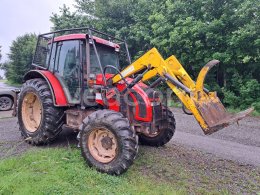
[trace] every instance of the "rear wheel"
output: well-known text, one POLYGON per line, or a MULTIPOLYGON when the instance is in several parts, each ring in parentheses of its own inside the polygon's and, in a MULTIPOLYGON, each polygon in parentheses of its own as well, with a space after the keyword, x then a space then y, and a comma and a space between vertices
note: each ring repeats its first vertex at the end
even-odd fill
POLYGON ((85 159, 89 166, 95 167, 98 171, 107 173, 113 175, 118 175, 124 172, 132 165, 138 150, 138 140, 137 136, 133 130, 130 126, 129 121, 121 113, 109 110, 99 110, 89 115, 89 116, 85 118, 82 125, 80 128, 79 138, 81 149, 82 155, 85 159))
POLYGON ((12 98, 11 98, 7 96, 4 96, 0 97, 0 111, 6 111, 11 109, 13 105, 13 101, 12 98))
POLYGON ((28 143, 36 145, 45 144, 54 139, 59 133, 64 122, 64 109, 55 107, 52 99, 52 95, 49 87, 46 81, 42 79, 33 79, 27 81, 24 84, 19 95, 18 106, 18 121, 20 130, 22 135, 28 143))
POLYGON ((153 146, 157 147, 162 146, 169 142, 173 136, 175 131, 176 124, 175 119, 173 114, 169 109, 163 108, 163 119, 162 119, 160 128, 153 134, 147 135, 141 134, 139 135, 139 139, 140 143, 144 145, 153 146), (168 114, 168 118, 167 116, 168 114))

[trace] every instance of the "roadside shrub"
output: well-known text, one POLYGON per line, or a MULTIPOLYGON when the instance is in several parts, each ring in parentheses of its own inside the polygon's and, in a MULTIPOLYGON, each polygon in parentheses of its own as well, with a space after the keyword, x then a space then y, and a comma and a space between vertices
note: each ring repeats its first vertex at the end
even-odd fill
POLYGON ((244 81, 240 78, 234 78, 233 81, 236 81, 237 84, 232 86, 236 86, 231 90, 223 89, 224 95, 224 103, 228 106, 232 108, 239 109, 244 109, 248 107, 253 106, 257 112, 260 112, 260 83, 255 79, 249 79, 251 80, 244 81))

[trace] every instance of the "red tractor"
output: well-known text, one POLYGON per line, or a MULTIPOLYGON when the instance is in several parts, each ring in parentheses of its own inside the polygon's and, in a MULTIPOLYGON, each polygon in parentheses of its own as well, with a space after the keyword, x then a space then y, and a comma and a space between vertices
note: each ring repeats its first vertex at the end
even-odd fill
POLYGON ((154 47, 132 64, 126 42, 122 40, 90 28, 80 28, 53 32, 39 35, 35 53, 32 65, 33 69, 24 75, 24 83, 19 96, 17 110, 20 132, 28 144, 38 145, 45 144, 55 139, 61 131, 64 125, 79 132, 78 137, 82 154, 88 164, 94 167, 99 171, 114 175, 118 175, 127 170, 135 158, 138 150, 138 142, 152 146, 161 146, 170 141, 175 131, 175 121, 173 113, 167 108, 167 98, 165 104, 160 93, 154 88, 164 81, 180 99, 188 110, 190 110, 206 134, 212 133, 242 118, 252 111, 251 109, 237 115, 228 114, 214 92, 207 91, 203 86, 204 79, 209 69, 219 62, 215 60, 211 61, 202 69, 196 83, 192 80, 174 56, 164 60, 154 47), (122 64, 128 64, 126 68, 120 71, 122 64), (148 80, 157 77, 152 83, 148 84, 148 80), (128 62, 124 62, 127 57, 128 62), (85 33, 77 33, 80 31, 85 33))

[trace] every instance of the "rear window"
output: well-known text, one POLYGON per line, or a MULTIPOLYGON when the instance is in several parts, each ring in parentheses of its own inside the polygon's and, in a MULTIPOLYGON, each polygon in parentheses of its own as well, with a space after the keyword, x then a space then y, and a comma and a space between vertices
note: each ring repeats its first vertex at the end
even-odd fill
POLYGON ((50 38, 43 36, 39 36, 38 39, 38 41, 34 57, 33 61, 33 65, 39 66, 45 68, 49 67, 48 66, 48 60, 47 60, 50 53, 51 47, 50 48, 51 44, 50 45, 51 38, 50 38))

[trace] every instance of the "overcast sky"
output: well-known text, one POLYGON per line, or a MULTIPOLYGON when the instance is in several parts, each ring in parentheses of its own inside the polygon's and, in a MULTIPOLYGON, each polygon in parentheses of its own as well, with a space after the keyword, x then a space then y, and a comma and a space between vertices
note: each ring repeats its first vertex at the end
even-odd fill
POLYGON ((9 48, 12 42, 17 36, 22 35, 26 33, 33 33, 33 32, 37 34, 42 33, 49 32, 52 25, 49 19, 52 13, 59 13, 59 7, 62 7, 64 3, 73 10, 75 10, 73 5, 75 0, 0 0, 0 44, 2 47, 2 52, 3 56, 2 61, 6 60, 7 58, 6 54, 9 52, 9 48))

